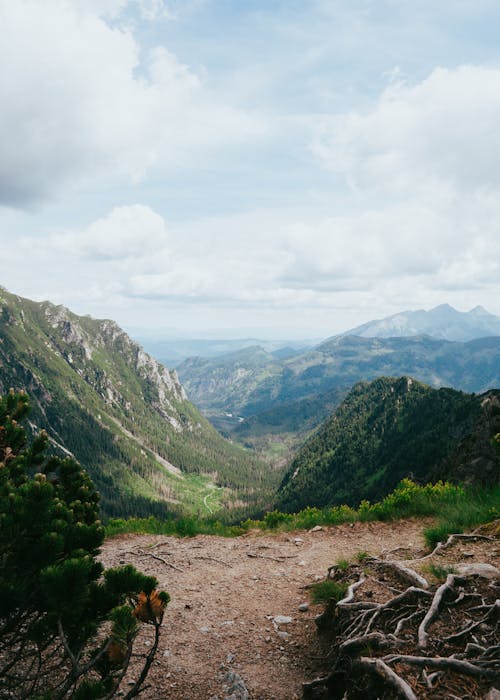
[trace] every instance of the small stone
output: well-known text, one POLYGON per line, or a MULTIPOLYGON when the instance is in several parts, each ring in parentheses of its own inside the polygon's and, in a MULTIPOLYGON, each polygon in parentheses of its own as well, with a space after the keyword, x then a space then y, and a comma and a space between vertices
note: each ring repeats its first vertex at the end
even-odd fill
POLYGON ((462 552, 462 557, 466 558, 470 558, 474 557, 474 553, 472 552, 464 552, 466 551, 462 552))
POLYGON ((310 529, 310 532, 318 532, 323 530, 322 526, 318 525, 317 525, 310 529))
POLYGON ((167 658, 171 656, 171 652, 170 650, 166 650, 163 652, 163 656, 167 658))
POLYGON ((230 626, 234 625, 234 621, 232 620, 226 620, 221 623, 221 626, 230 626))
POLYGON ((199 628, 200 632, 204 633, 208 633, 210 631, 209 628, 204 626, 204 627, 199 628))
POLYGON ((229 653, 226 657, 226 663, 230 663, 234 660, 235 656, 233 654, 229 653))
POLYGON ((270 643, 271 642, 271 638, 270 636, 266 636, 264 639, 264 640, 266 643, 270 643))
POLYGON ((289 633, 288 633, 284 631, 278 631, 277 633, 280 638, 281 639, 285 641, 290 637, 289 633))
POLYGON ((303 544, 303 539, 299 538, 296 538, 292 541, 294 541, 295 545, 298 545, 297 546, 301 544, 302 542, 303 544))
POLYGON ((300 561, 299 563, 298 561, 298 566, 302 566, 300 567, 306 566, 306 562, 304 561, 300 561))
POLYGON ((280 615, 278 615, 274 617, 274 623, 279 624, 277 625, 284 624, 289 624, 292 622, 292 618, 288 616, 280 615))
POLYGON ((131 686, 135 685, 136 681, 132 679, 131 678, 128 682, 128 685, 131 686))
POLYGON ((304 602, 300 604, 299 603, 298 610, 301 612, 307 612, 309 609, 309 604, 306 602, 304 602))
POLYGON ((144 646, 149 647, 151 644, 152 643, 148 640, 145 640, 144 642, 144 646))

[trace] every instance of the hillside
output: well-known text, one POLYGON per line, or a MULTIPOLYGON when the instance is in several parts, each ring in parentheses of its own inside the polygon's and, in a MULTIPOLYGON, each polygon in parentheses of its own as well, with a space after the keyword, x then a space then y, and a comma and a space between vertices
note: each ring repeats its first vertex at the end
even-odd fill
POLYGON ((175 372, 169 371, 146 353, 112 321, 77 316, 65 308, 48 302, 36 303, 0 290, 0 390, 4 392, 11 388, 26 390, 31 398, 33 427, 47 429, 55 451, 73 454, 89 472, 102 496, 102 506, 104 515, 143 515, 203 509, 203 496, 211 495, 211 503, 254 500, 258 489, 267 490, 271 477, 265 467, 249 453, 223 439, 188 400, 175 372))
POLYGON ((337 410, 301 448, 289 467, 278 492, 277 506, 281 510, 293 512, 310 505, 321 506, 343 504, 356 505, 363 499, 375 500, 386 494, 406 475, 424 482, 437 476, 479 482, 498 479, 499 459, 491 444, 492 437, 500 431, 500 391, 491 391, 484 395, 467 394, 450 389, 433 389, 407 377, 399 379, 380 378, 370 383, 361 383, 355 386, 337 410))
POLYGON ((193 358, 181 364, 177 369, 190 399, 200 408, 216 427, 234 439, 267 452, 271 443, 277 444, 279 438, 286 445, 293 447, 325 418, 322 395, 327 394, 336 407, 349 388, 360 381, 369 381, 381 376, 411 376, 434 387, 449 386, 463 391, 480 392, 500 386, 500 337, 477 339, 464 343, 419 336, 408 338, 365 338, 348 336, 333 338, 304 353, 281 359, 257 347, 211 359, 193 358), (305 418, 300 434, 295 432, 295 423, 300 423, 301 413, 305 418))
POLYGON ((344 332, 342 336, 351 335, 368 338, 374 338, 405 337, 424 334, 440 339, 456 341, 467 341, 483 337, 500 336, 500 317, 491 314, 482 307, 478 306, 468 312, 461 312, 446 304, 442 304, 428 311, 424 310, 406 311, 381 319, 368 322, 362 325, 344 332))

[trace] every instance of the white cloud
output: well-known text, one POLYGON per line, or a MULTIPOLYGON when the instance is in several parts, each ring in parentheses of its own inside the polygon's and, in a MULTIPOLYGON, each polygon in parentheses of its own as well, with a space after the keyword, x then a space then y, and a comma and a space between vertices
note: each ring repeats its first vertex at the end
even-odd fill
MULTIPOLYGON (((90 6, 67 0, 8 0, 0 5, 0 20, 2 27, 0 89, 0 203, 20 206, 55 193, 65 182, 107 174, 140 178, 151 164, 188 162, 195 152, 198 158, 206 150, 237 142, 262 134, 264 127, 262 119, 222 103, 191 70, 166 49, 159 47, 148 53, 140 64, 140 49, 130 29, 108 25, 100 14, 116 14, 124 7, 123 2, 110 0, 98 11, 96 2, 90 6)), ((159 4, 142 4, 152 12, 159 4)))
POLYGON ((49 247, 71 254, 76 254, 93 259, 121 260, 121 259, 141 257, 165 250, 169 239, 165 222, 163 218, 147 206, 139 205, 133 205, 114 208, 108 215, 92 223, 85 229, 79 232, 53 235, 49 240, 49 247))
POLYGON ((444 196, 452 192, 500 184, 497 155, 500 150, 500 68, 479 66, 462 66, 455 69, 436 68, 425 80, 414 86, 398 83, 391 85, 383 92, 374 108, 364 113, 355 112, 326 119, 319 127, 313 149, 328 168, 344 175, 355 188, 375 190, 405 197, 428 195, 435 197, 437 190, 444 196))

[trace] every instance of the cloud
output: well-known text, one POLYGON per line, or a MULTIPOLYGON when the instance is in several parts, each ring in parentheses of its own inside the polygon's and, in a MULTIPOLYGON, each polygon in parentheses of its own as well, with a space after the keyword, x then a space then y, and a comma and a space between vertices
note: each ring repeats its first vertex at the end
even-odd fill
POLYGON ((497 157, 500 147, 500 68, 479 66, 461 66, 454 69, 437 68, 423 81, 413 86, 401 82, 391 85, 383 92, 375 106, 366 112, 357 111, 323 120, 319 125, 313 147, 315 153, 328 169, 344 175, 353 188, 368 189, 404 197, 427 195, 434 197, 438 190, 444 195, 458 191, 500 185, 497 157))
MULTIPOLYGON (((214 149, 261 135, 266 127, 259 116, 238 110, 211 93, 200 77, 163 46, 141 52, 132 30, 115 22, 110 26, 104 17, 116 16, 126 5, 118 0, 108 0, 98 11, 99 3, 89 5, 75 0, 9 0, 0 5, 0 19, 2 26, 0 89, 0 204, 22 207, 59 192, 64 184, 105 175, 141 178, 152 164, 174 164, 185 163, 214 149)), ((159 3, 140 4, 146 14, 161 10, 159 3)))
POLYGON ((142 205, 137 204, 129 206, 116 207, 106 216, 92 223, 82 231, 64 234, 54 234, 49 240, 49 247, 69 254, 78 255, 92 259, 117 260, 140 257, 155 253, 159 250, 165 251, 169 239, 164 219, 150 208, 142 205))

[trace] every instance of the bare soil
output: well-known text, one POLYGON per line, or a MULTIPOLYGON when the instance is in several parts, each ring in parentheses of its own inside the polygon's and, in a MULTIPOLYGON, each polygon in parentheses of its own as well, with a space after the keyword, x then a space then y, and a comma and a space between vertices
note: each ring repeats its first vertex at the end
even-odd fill
MULTIPOLYGON (((160 588, 169 591, 171 599, 164 618, 163 632, 157 657, 148 677, 149 686, 140 698, 183 700, 244 700, 297 700, 302 697, 302 684, 325 671, 324 650, 320 645, 314 619, 322 608, 312 605, 304 612, 299 611, 299 605, 308 601, 307 585, 324 578, 329 567, 340 559, 352 559, 360 551, 379 556, 398 549, 398 558, 419 557, 424 547, 422 531, 428 521, 410 519, 393 523, 355 523, 306 532, 267 534, 255 532, 233 539, 210 536, 199 536, 187 539, 147 535, 126 535, 107 540, 102 550, 102 562, 108 567, 131 563, 144 572, 158 577, 160 588), (291 617, 291 622, 275 620, 278 616, 291 617)), ((145 629, 136 643, 146 649, 151 637, 145 629)), ((133 663, 124 682, 124 689, 135 676, 133 663)))

